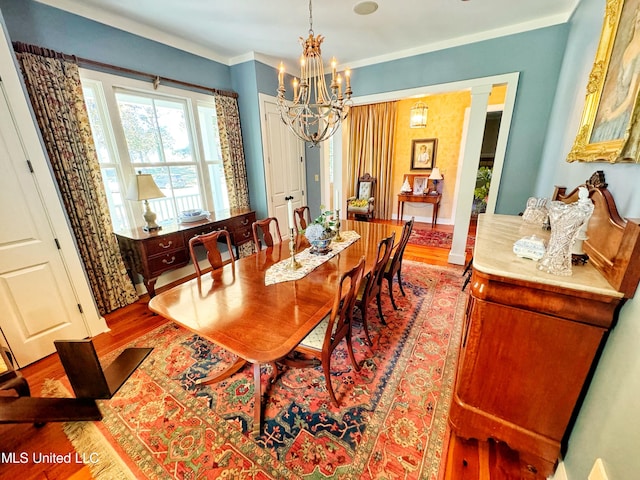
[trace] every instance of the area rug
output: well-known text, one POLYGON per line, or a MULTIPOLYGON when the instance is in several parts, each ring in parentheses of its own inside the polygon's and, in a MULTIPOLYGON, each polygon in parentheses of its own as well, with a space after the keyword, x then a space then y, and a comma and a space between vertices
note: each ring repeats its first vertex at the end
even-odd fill
MULTIPOLYGON (((453 233, 427 229, 414 228, 410 235, 408 243, 415 245, 442 248, 451 248, 453 233)), ((467 238, 466 250, 472 250, 475 244, 475 237, 469 235, 467 238)))
POLYGON ((157 478, 318 479, 371 479, 376 478, 437 479, 445 445, 445 435, 466 294, 461 291, 461 268, 434 267, 406 260, 403 264, 404 298, 394 285, 399 310, 392 310, 385 285, 383 310, 388 325, 379 323, 374 301, 370 307, 369 321, 373 347, 366 346, 360 324, 354 326, 354 354, 362 367, 360 372, 353 370, 343 342, 334 352, 331 364, 333 385, 341 405, 338 409, 330 401, 321 368, 293 369, 282 368, 274 384, 267 385, 270 366, 263 369, 263 389, 267 389, 261 437, 253 438, 253 371, 247 367, 228 379, 212 386, 195 386, 195 380, 229 364, 233 356, 209 342, 173 324, 165 325, 128 346, 154 346, 154 350, 111 401, 99 401, 104 421, 65 425, 65 430, 79 453, 104 452, 104 461, 90 466, 94 478, 157 478), (108 473, 100 472, 101 463, 114 464, 108 473))

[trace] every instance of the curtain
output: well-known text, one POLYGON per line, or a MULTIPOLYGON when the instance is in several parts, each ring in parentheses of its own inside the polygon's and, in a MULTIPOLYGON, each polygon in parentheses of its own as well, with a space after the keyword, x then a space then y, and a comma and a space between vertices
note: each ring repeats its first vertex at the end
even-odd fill
POLYGON ((347 180, 353 194, 357 195, 357 179, 365 173, 370 173, 376 180, 375 205, 375 218, 390 219, 393 213, 392 184, 392 163, 394 155, 394 135, 397 112, 397 102, 387 102, 383 103, 350 107, 348 133, 347 180))
POLYGON ((57 184, 75 237, 77 246, 99 311, 102 315, 136 301, 138 296, 125 268, 113 230, 99 164, 92 137, 77 66, 74 62, 65 61, 60 54, 36 47, 16 44, 16 53, 57 184))
MULTIPOLYGON (((237 99, 229 96, 216 95, 215 100, 225 177, 227 188, 230 208, 249 208, 250 204, 246 165, 243 148, 239 113, 237 99)), ((253 253, 253 243, 250 242, 240 246, 239 252, 240 258, 253 253)))

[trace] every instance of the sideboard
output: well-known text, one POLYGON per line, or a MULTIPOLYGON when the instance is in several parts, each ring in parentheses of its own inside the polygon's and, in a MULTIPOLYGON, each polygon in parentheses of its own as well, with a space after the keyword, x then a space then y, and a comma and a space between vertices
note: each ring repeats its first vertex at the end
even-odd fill
POLYGON ((155 284, 158 278, 163 273, 187 265, 190 259, 188 245, 190 239, 195 236, 223 229, 228 230, 237 255, 239 246, 252 241, 252 224, 256 219, 255 211, 248 209, 233 209, 216 215, 211 214, 207 219, 191 223, 176 223, 168 225, 163 225, 161 230, 154 232, 147 232, 140 228, 116 232, 116 236, 122 256, 132 281, 137 282, 137 275, 141 276, 150 297, 155 296, 155 284))
POLYGON ((640 275, 640 226, 637 221, 625 221, 619 218, 606 189, 591 189, 595 210, 589 225, 590 239, 585 245, 591 259, 586 265, 574 266, 572 276, 556 276, 537 270, 535 261, 517 257, 512 251, 513 242, 532 233, 543 238, 548 232, 524 224, 521 217, 483 214, 479 216, 470 293, 463 329, 457 374, 449 417, 453 432, 462 438, 493 439, 504 442, 517 451, 529 470, 547 477, 554 472, 571 423, 578 410, 600 351, 624 301, 634 295, 640 275))

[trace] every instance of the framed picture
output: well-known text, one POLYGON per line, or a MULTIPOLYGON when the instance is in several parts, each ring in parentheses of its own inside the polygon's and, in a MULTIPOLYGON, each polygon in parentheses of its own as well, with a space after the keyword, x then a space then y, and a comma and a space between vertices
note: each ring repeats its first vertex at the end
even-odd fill
POLYGON ((640 120, 636 107, 640 84, 640 0, 620 0, 616 2, 607 2, 605 17, 596 56, 588 82, 584 108, 580 125, 574 144, 567 158, 569 162, 577 161, 592 162, 596 161, 619 162, 639 162, 640 120))
POLYGON ((434 138, 430 139, 416 139, 412 140, 411 170, 431 170, 435 165, 437 143, 437 139, 434 138))
POLYGON ((427 187, 427 182, 428 178, 426 177, 416 177, 414 178, 413 189, 413 194, 416 195, 420 195, 424 194, 427 187))

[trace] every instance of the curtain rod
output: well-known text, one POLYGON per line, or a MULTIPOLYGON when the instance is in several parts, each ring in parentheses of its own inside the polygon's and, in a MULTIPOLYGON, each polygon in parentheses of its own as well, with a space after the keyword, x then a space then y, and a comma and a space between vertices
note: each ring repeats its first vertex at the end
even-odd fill
POLYGON ((41 47, 20 42, 13 42, 14 50, 19 53, 29 53, 46 57, 55 58, 75 63, 81 67, 95 67, 106 70, 149 78, 156 89, 160 83, 177 85, 200 90, 211 93, 238 99, 238 95, 236 92, 217 89, 170 78, 139 71, 131 69, 71 55, 41 47))

